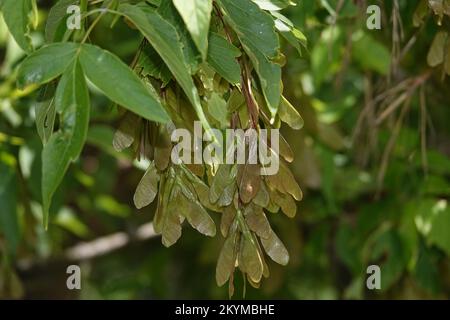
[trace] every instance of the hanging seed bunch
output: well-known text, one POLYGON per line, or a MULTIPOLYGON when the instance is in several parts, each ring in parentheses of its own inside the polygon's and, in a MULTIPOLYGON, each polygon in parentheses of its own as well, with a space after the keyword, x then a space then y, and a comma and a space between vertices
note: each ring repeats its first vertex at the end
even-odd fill
MULTIPOLYGON (((116 150, 132 149, 137 159, 148 159, 150 164, 137 187, 134 199, 136 207, 142 208, 157 200, 154 222, 155 231, 161 234, 164 246, 171 246, 180 238, 184 220, 201 233, 211 237, 216 235, 216 227, 211 215, 214 211, 221 215, 220 229, 225 241, 217 264, 217 281, 220 286, 228 281, 232 295, 234 271, 237 267, 255 288, 269 273, 266 262, 266 256, 283 265, 289 262, 288 252, 270 225, 267 214, 282 211, 291 219, 296 213, 296 201, 301 199, 302 193, 286 163, 293 161, 293 152, 283 137, 273 139, 272 132, 277 132, 283 122, 295 129, 302 128, 303 120, 296 110, 283 96, 282 69, 286 59, 280 50, 280 39, 291 45, 301 54, 306 43, 305 36, 279 11, 295 3, 289 0, 170 0, 122 1, 116 0, 80 1, 80 28, 68 28, 66 13, 67 6, 78 1, 64 0, 56 3, 49 11, 45 33, 45 45, 35 51, 28 35, 16 28, 10 28, 16 41, 28 54, 17 70, 17 84, 20 89, 42 86, 42 101, 36 109, 38 131, 43 143, 42 160, 42 202, 44 227, 48 226, 52 199, 70 164, 79 157, 87 138, 90 118, 90 99, 88 81, 110 100, 120 107, 121 120, 113 141, 116 150), (195 135, 198 122, 213 144, 221 144, 217 134, 229 130, 251 130, 267 152, 259 152, 260 162, 251 161, 256 145, 251 138, 241 141, 245 148, 244 160, 232 164, 210 161, 197 163, 171 161, 172 150, 179 147, 172 142, 172 134, 182 130, 195 135), (112 18, 111 29, 120 18, 143 39, 130 67, 109 51, 96 46, 92 31, 106 14, 112 18), (276 159, 280 170, 269 175, 262 158, 276 159), (96 19, 87 19, 95 13, 96 19)), ((7 1, 0 4, 7 26, 18 26, 14 17, 24 18, 32 11, 34 1, 7 1)), ((206 144, 202 141, 182 150, 182 157, 196 155, 206 144)), ((234 149, 226 149, 227 156, 240 157, 234 149)))
MULTIPOLYGON (((158 52, 151 39, 144 39, 133 64, 134 71, 159 97, 171 119, 169 125, 151 122, 129 111, 123 112, 121 122, 114 138, 114 146, 118 151, 131 147, 137 158, 145 158, 151 161, 136 190, 133 201, 138 209, 157 201, 157 207, 153 221, 156 232, 162 234, 162 243, 169 248, 181 237, 184 220, 201 234, 212 237, 216 235, 216 226, 209 213, 216 212, 221 215, 220 232, 225 240, 217 261, 216 278, 219 287, 229 281, 230 296, 234 293, 233 279, 237 267, 252 286, 259 287, 262 278, 269 276, 267 257, 284 266, 290 261, 288 251, 270 225, 268 215, 281 211, 290 219, 296 215, 296 202, 302 199, 302 192, 286 163, 293 162, 293 152, 284 138, 280 135, 278 151, 271 147, 270 135, 266 146, 267 152, 279 160, 279 171, 273 175, 263 175, 264 165, 250 161, 250 153, 256 145, 245 139, 246 158, 243 164, 180 164, 171 162, 171 155, 174 145, 170 139, 173 129, 182 128, 194 134, 194 121, 200 120, 204 129, 254 129, 258 136, 261 129, 271 130, 280 128, 282 121, 294 129, 300 129, 304 122, 297 111, 282 95, 281 69, 285 59, 280 51, 279 34, 300 51, 306 40, 289 20, 277 11, 290 3, 277 0, 281 7, 274 7, 271 2, 242 0, 204 1, 205 9, 212 14, 207 37, 199 37, 190 27, 180 1, 164 1, 156 8, 152 8, 162 19, 171 24, 170 32, 176 34, 177 58, 181 62, 180 67, 187 68, 193 80, 198 98, 193 98, 185 88, 184 79, 175 73, 175 69, 158 52), (200 102, 200 107, 195 107, 196 99, 200 102)), ((138 24, 134 18, 136 6, 125 6, 130 25, 138 24)), ((150 10, 147 6, 138 10, 150 10)), ((189 152, 195 154, 194 146, 189 152)))

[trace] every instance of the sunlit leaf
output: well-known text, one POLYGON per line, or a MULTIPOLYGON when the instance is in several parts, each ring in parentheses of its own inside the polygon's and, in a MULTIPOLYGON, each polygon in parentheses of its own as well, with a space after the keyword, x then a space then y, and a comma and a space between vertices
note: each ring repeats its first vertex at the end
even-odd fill
POLYGON ((272 11, 271 13, 275 18, 275 27, 280 33, 288 42, 290 44, 295 48, 296 48, 300 56, 302 56, 302 47, 306 49, 307 47, 307 39, 305 35, 298 29, 294 25, 289 19, 282 15, 278 12, 272 11))
POLYGON ((440 202, 442 210, 436 210, 433 219, 431 231, 429 233, 428 238, 431 242, 435 244, 443 250, 448 254, 450 254, 450 234, 448 231, 450 227, 450 208, 444 208, 444 202, 440 202))
POLYGON ((212 0, 172 0, 179 13, 183 19, 190 33, 195 44, 202 55, 203 59, 206 59, 208 48, 208 35, 211 16, 212 8, 212 0))
POLYGON ((85 44, 81 47, 80 60, 87 77, 110 99, 140 116, 146 119, 164 123, 168 121, 169 117, 156 96, 149 90, 146 87, 140 79, 117 57, 111 53, 96 46, 85 44))
MULTIPOLYGON (((162 1, 157 10, 158 14, 171 25, 173 26, 176 32, 180 42, 183 55, 188 67, 188 71, 192 74, 195 74, 198 69, 198 67, 202 60, 201 54, 198 50, 196 45, 192 39, 190 33, 185 26, 185 24, 177 9, 175 7, 173 1, 162 1)), ((148 6, 144 9, 148 10, 148 6)))
POLYGON ((282 10, 289 6, 293 4, 292 1, 288 0, 251 0, 254 2, 262 9, 270 11, 282 10))

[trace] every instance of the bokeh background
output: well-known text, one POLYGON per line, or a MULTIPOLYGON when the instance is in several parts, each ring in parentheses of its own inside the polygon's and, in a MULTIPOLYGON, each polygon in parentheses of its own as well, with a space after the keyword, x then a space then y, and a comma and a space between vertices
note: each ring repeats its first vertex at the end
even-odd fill
MULTIPOLYGON (((271 216, 271 221, 292 256, 287 267, 270 263, 271 277, 258 289, 247 287, 245 298, 272 299, 402 299, 429 298, 448 299, 450 294, 450 103, 449 63, 431 68, 428 56, 437 32, 450 32, 450 1, 406 0, 375 1, 351 0, 303 0, 284 12, 308 38, 308 49, 298 50, 283 42, 287 62, 284 68, 285 94, 303 116, 306 126, 299 132, 284 127, 283 133, 297 156, 291 167, 305 194, 294 221, 276 214, 271 216), (382 273, 382 290, 369 291, 366 287, 366 267, 372 264, 380 265, 382 273), (366 9, 369 4, 379 4, 382 15, 382 29, 368 31, 366 9)), ((54 199, 52 222, 47 232, 42 228, 40 198, 41 143, 36 132, 34 110, 38 91, 18 91, 15 86, 16 69, 24 55, 12 38, 0 17, 0 298, 143 299, 227 299, 227 287, 219 288, 215 282, 215 266, 223 240, 219 234, 213 239, 203 237, 190 228, 185 228, 182 239, 170 249, 165 248, 149 227, 155 208, 151 206, 139 211, 134 208, 132 198, 144 166, 133 161, 130 154, 114 152, 111 143, 118 117, 106 99, 92 91, 92 114, 88 142, 79 161, 72 165, 54 199), (72 264, 80 265, 82 272, 82 291, 69 291, 66 287, 66 267, 72 264)), ((120 20, 112 32, 106 16, 92 34, 96 43, 120 56, 125 61, 131 61, 141 38, 120 20)), ((34 44, 42 43, 46 14, 54 1, 38 1, 40 24, 33 36, 34 44)), ((242 298, 243 281, 237 273, 235 298, 242 298)), ((445 53, 450 56, 450 35, 445 53)))

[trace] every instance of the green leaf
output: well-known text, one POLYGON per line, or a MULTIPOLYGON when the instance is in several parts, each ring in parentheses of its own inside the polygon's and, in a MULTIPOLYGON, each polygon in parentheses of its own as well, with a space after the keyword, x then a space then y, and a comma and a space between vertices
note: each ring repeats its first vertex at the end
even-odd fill
POLYGON ((450 228, 450 208, 445 201, 440 201, 434 211, 434 215, 431 229, 427 237, 429 241, 437 246, 443 250, 450 256, 450 234, 448 231, 450 228))
MULTIPOLYGON (((157 10, 157 13, 174 28, 176 32, 179 39, 181 49, 184 55, 185 62, 187 63, 190 74, 195 74, 202 59, 201 55, 196 46, 189 32, 185 26, 185 24, 182 18, 175 7, 172 1, 163 1, 157 10)), ((148 6, 142 6, 143 10, 151 11, 151 9, 149 10, 148 6)))
POLYGON ((237 111, 242 108, 246 109, 246 104, 245 99, 243 95, 239 90, 235 89, 233 89, 229 98, 227 102, 227 105, 228 113, 231 114, 236 111, 237 111))
POLYGON ((73 210, 68 208, 62 208, 55 217, 54 222, 57 225, 71 232, 75 235, 81 238, 86 238, 90 235, 90 231, 87 226, 83 223, 73 210))
POLYGON ((266 239, 261 237, 261 242, 266 252, 272 260, 279 264, 283 265, 287 265, 289 261, 289 254, 285 247, 281 241, 275 233, 271 230, 270 236, 266 239))
POLYGON ((142 10, 139 6, 135 6, 127 4, 124 4, 119 7, 119 11, 134 23, 152 45, 164 61, 172 73, 175 78, 183 89, 186 95, 193 106, 206 131, 210 131, 211 128, 203 111, 197 89, 189 72, 188 65, 185 60, 184 55, 180 47, 180 39, 175 28, 157 13, 150 10, 142 10))
POLYGON ((281 85, 281 66, 275 62, 279 56, 279 40, 274 28, 274 22, 271 16, 263 11, 254 3, 250 0, 243 0, 239 1, 229 0, 218 0, 218 2, 225 13, 225 18, 237 34, 258 75, 264 96, 272 116, 276 115, 279 105, 282 92, 281 85))
POLYGON ((46 22, 45 31, 45 38, 47 43, 57 42, 62 40, 64 34, 67 30, 66 22, 68 17, 67 8, 71 5, 79 4, 79 0, 59 0, 49 11, 46 22))
POLYGON ((221 128, 225 128, 228 127, 229 123, 227 108, 227 104, 226 102, 220 95, 215 92, 213 92, 208 100, 208 111, 211 116, 219 123, 221 128))
POLYGON ((140 209, 147 206, 154 201, 158 191, 158 186, 159 176, 153 161, 141 179, 137 187, 133 198, 136 208, 140 209))
POLYGON ((352 52, 353 57, 363 68, 377 72, 383 75, 387 75, 390 69, 391 54, 387 48, 381 43, 371 36, 370 34, 360 31, 354 35, 353 39, 352 52))
POLYGON ((60 116, 60 130, 51 136, 48 142, 44 147, 42 154, 42 191, 44 222, 44 226, 48 227, 49 210, 52 198, 71 162, 78 158, 86 139, 88 128, 90 108, 90 103, 88 89, 81 66, 77 60, 65 72, 58 86, 57 91, 61 92, 59 100, 55 101, 57 110, 63 110, 60 116))
POLYGON ((436 294, 440 291, 442 286, 440 280, 440 274, 436 264, 433 260, 432 251, 427 249, 425 245, 421 244, 414 272, 414 276, 418 284, 422 287, 426 289, 431 293, 436 294))
POLYGON ((170 119, 157 97, 149 90, 130 68, 123 63, 118 57, 107 51, 93 45, 84 44, 81 49, 80 56, 80 61, 86 74, 90 81, 100 89, 109 99, 148 120, 165 123, 170 119))
POLYGON ((20 239, 20 232, 18 220, 17 203, 17 186, 16 165, 15 158, 11 155, 4 153, 0 153, 0 202, 1 206, 0 215, 0 230, 6 238, 6 248, 9 254, 14 256, 20 239))
POLYGON ((241 73, 240 66, 236 59, 241 56, 240 50, 234 46, 221 36, 213 32, 210 32, 209 39, 209 47, 207 61, 216 72, 229 82, 233 84, 239 84, 241 75, 239 74, 241 73))
POLYGON ((146 43, 141 53, 140 53, 136 68, 142 77, 150 76, 154 78, 162 80, 162 87, 164 87, 169 83, 172 78, 170 71, 167 67, 164 62, 158 54, 150 44, 146 43))
POLYGON ((212 7, 212 0, 173 0, 174 5, 178 11, 186 25, 187 28, 190 33, 195 44, 202 55, 203 59, 206 59, 208 48, 208 35, 211 17, 212 7))
POLYGON ((290 0, 251 0, 254 2, 258 5, 261 9, 269 11, 275 11, 284 9, 290 5, 294 5, 293 4, 290 0))
POLYGON ((316 89, 320 88, 324 81, 329 79, 339 71, 342 67, 342 50, 341 50, 343 43, 343 32, 339 25, 332 27, 328 27, 323 30, 320 37, 315 44, 311 54, 311 67, 312 75, 316 89))
POLYGON ((383 272, 381 279, 381 286, 382 290, 388 290, 401 276, 406 266, 404 246, 403 248, 401 240, 396 231, 391 229, 379 234, 375 239, 375 243, 371 249, 371 261, 382 261, 380 267, 383 272))
POLYGON ((41 88, 37 101, 35 109, 36 119, 36 125, 38 134, 42 141, 44 145, 46 144, 53 132, 56 113, 55 102, 54 104, 55 85, 52 83, 50 83, 41 88))
POLYGON ((55 105, 56 109, 60 114, 60 130, 67 138, 70 134, 70 144, 69 153, 73 160, 77 159, 82 150, 87 135, 90 111, 90 98, 83 70, 77 59, 70 68, 62 76, 57 88, 55 96, 55 105))
POLYGON ((270 12, 275 18, 275 27, 286 40, 295 48, 296 48, 300 56, 302 56, 302 47, 307 49, 307 39, 305 35, 298 29, 294 25, 289 19, 277 12, 270 12))
POLYGON ((74 43, 56 43, 54 44, 46 45, 30 55, 22 62, 18 70, 17 83, 19 88, 22 89, 26 86, 32 84, 40 85, 48 82, 60 76, 73 62, 76 56, 77 50, 79 49, 79 45, 74 43))
POLYGON ((35 0, 5 0, 1 8, 4 20, 10 32, 19 46, 26 52, 30 52, 33 50, 31 42, 30 31, 30 24, 33 23, 36 27, 37 19, 37 13, 35 0))

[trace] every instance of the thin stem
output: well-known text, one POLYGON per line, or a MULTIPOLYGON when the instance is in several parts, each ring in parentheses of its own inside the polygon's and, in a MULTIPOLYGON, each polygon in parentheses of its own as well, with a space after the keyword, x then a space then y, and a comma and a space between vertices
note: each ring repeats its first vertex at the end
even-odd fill
MULTIPOLYGON (((259 109, 257 102, 256 102, 252 91, 252 87, 250 74, 251 74, 245 59, 243 55, 241 58, 235 58, 241 66, 241 89, 247 104, 248 110, 251 117, 251 122, 252 128, 256 129, 258 127, 259 109)), ((219 7, 214 2, 214 7, 217 14, 224 28, 225 33, 230 44, 233 44, 230 31, 227 24, 225 23, 223 15, 219 7)))
POLYGON ((117 11, 111 10, 110 7, 113 2, 112 2, 105 8, 95 9, 88 13, 86 16, 87 17, 92 14, 98 12, 100 12, 99 16, 97 17, 89 27, 81 43, 85 43, 87 40, 90 34, 101 19, 106 13, 114 13, 122 15, 121 14, 121 13, 117 11))
POLYGON ((229 31, 228 26, 225 22, 223 16, 223 15, 220 9, 214 1, 214 8, 224 28, 225 33, 229 42, 232 44, 231 32, 229 31))
POLYGON ((96 25, 98 23, 105 13, 106 12, 101 12, 99 15, 89 27, 81 43, 85 43, 87 40, 90 34, 96 25))
POLYGON ((256 129, 258 125, 259 109, 254 97, 252 90, 251 80, 250 76, 250 72, 246 63, 245 59, 242 59, 241 62, 242 69, 241 73, 242 83, 242 90, 245 98, 249 113, 251 117, 252 123, 252 129, 256 129))

